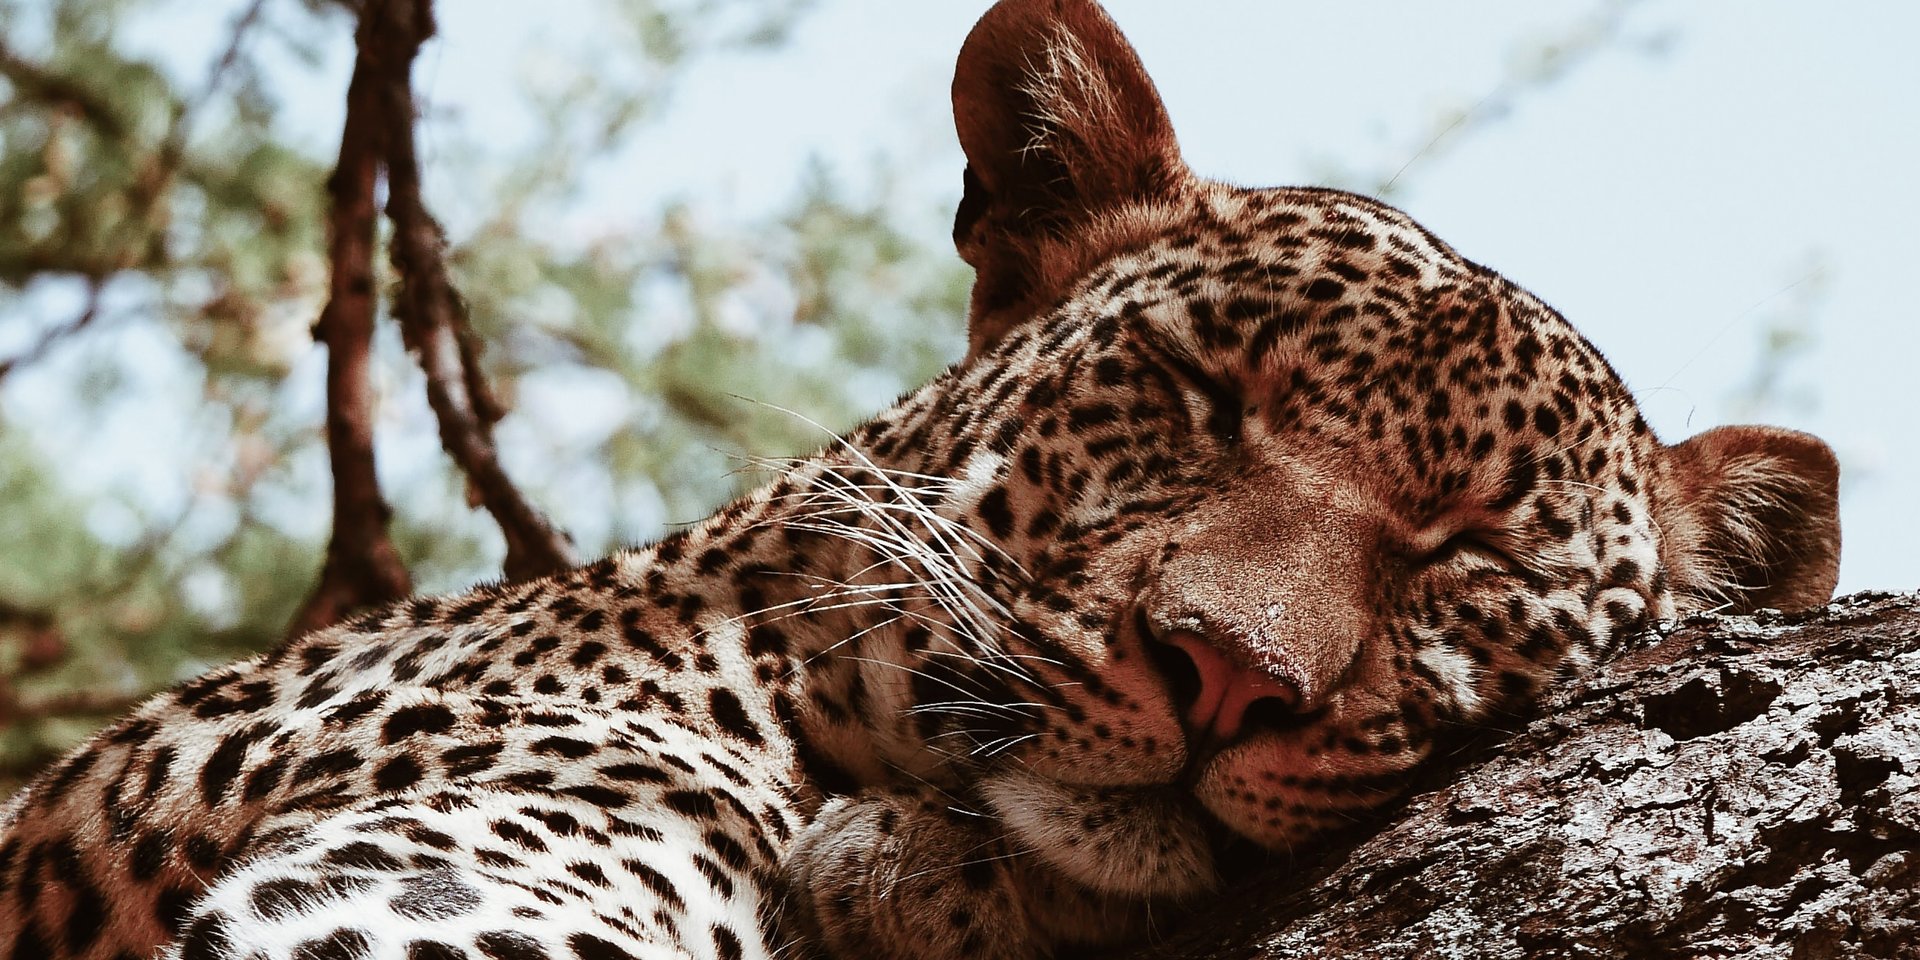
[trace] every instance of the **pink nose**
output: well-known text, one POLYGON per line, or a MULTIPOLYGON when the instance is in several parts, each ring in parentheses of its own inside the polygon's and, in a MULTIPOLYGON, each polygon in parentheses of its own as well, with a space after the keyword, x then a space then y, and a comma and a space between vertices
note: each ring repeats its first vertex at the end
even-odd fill
POLYGON ((1291 708, 1299 702, 1299 692, 1293 685, 1238 665, 1198 634, 1190 631, 1173 631, 1164 638, 1165 643, 1179 650, 1191 663, 1198 676, 1197 690, 1186 711, 1185 722, 1193 735, 1209 737, 1224 743, 1238 736, 1248 708, 1261 700, 1278 699, 1291 708))

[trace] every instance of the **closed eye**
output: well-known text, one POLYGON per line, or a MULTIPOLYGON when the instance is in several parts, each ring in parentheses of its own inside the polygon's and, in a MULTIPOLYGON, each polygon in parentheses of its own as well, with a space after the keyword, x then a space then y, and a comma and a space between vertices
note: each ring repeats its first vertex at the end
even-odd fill
POLYGON ((1525 567, 1487 531, 1468 529, 1454 534, 1434 548, 1419 556, 1419 562, 1425 566, 1475 562, 1495 567, 1508 572, 1520 573, 1525 571, 1525 567))
POLYGON ((1210 407, 1206 421, 1207 431, 1224 445, 1235 445, 1242 438, 1243 416, 1241 392, 1236 386, 1223 382, 1208 374, 1193 362, 1175 353, 1149 345, 1149 350, 1155 361, 1184 386, 1202 396, 1210 407))

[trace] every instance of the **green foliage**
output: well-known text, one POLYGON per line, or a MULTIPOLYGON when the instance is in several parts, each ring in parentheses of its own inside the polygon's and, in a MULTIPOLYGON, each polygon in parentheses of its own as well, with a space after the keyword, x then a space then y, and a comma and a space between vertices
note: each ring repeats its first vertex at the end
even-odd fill
MULTIPOLYGON (((352 18, 334 3, 272 2, 198 87, 131 51, 127 28, 164 0, 0 0, 8 29, 0 64, 0 363, 19 359, 0 379, 0 542, 33 546, 0 552, 0 790, 136 695, 274 642, 316 579, 327 531, 328 471, 321 431, 323 353, 307 337, 326 291, 324 181, 332 161, 292 145, 274 89, 317 80, 303 67, 351 44, 352 18)), ((907 229, 921 211, 880 190, 853 198, 824 170, 812 170, 789 207, 755 222, 715 222, 693 201, 675 202, 626 232, 583 238, 542 231, 573 203, 582 172, 646 131, 689 64, 715 51, 776 44, 807 5, 803 0, 606 2, 578 16, 579 50, 523 87, 541 127, 526 145, 473 142, 455 119, 433 115, 432 197, 455 228, 450 262, 487 349, 485 365, 512 411, 500 427, 503 456, 522 487, 593 555, 699 517, 735 492, 744 456, 799 454, 939 369, 961 351, 966 275, 948 250, 925 250, 907 229)), ((418 376, 388 323, 376 346, 383 487, 395 510, 394 537, 422 590, 452 589, 497 574, 502 546, 489 521, 466 504, 462 482, 441 456, 418 376)))

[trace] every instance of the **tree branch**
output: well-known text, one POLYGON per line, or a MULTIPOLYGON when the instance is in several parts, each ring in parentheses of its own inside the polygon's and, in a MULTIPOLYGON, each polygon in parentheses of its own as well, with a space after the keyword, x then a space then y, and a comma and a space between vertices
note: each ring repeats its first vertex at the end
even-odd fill
POLYGON ((359 56, 350 82, 338 163, 328 185, 331 277, 328 303, 314 329, 315 339, 327 345, 329 356, 327 383, 327 440, 332 465, 334 522, 320 581, 296 615, 288 632, 294 636, 338 621, 353 610, 398 599, 411 591, 409 575, 388 533, 389 510, 381 495, 375 470, 373 392, 370 377, 371 348, 376 314, 374 271, 375 194, 384 125, 373 66, 368 55, 373 20, 367 18, 358 29, 359 56))
POLYGON ((99 317, 101 306, 101 294, 106 281, 102 278, 89 276, 86 281, 85 301, 80 312, 74 318, 46 331, 32 344, 16 356, 0 361, 0 381, 4 379, 16 369, 36 363, 57 345, 89 327, 99 317))
POLYGON ((1245 960, 1304 957, 1378 958, 1673 957, 1765 958, 1920 957, 1920 595, 1850 597, 1805 615, 1691 619, 1665 641, 1613 663, 1545 704, 1542 718, 1469 769, 1406 803, 1384 830, 1326 860, 1269 876, 1188 924, 1189 935, 1141 954, 1158 960, 1245 960))
POLYGON ((127 135, 127 126, 116 105, 87 87, 23 57, 5 43, 4 36, 0 36, 0 76, 13 86, 15 102, 37 103, 62 106, 72 109, 110 138, 121 138, 127 135))
POLYGON ((410 82, 410 67, 420 45, 434 33, 430 0, 370 0, 363 15, 370 23, 385 132, 384 144, 388 185, 387 214, 395 229, 389 253, 402 284, 394 308, 406 341, 426 375, 428 399, 439 423, 442 445, 466 477, 474 494, 499 525, 506 542, 505 574, 514 580, 540 576, 576 566, 572 544, 518 490, 500 464, 491 428, 502 412, 485 384, 478 362, 478 343, 469 330, 465 308, 452 285, 444 259, 445 235, 423 203, 414 136, 415 113, 410 82))

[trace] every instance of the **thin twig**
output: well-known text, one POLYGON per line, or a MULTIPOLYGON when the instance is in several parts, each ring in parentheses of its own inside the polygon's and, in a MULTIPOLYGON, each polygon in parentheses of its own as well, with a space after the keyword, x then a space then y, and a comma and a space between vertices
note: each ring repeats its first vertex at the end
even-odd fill
POLYGON ((4 35, 0 33, 0 76, 12 86, 15 102, 64 106, 74 111, 110 138, 122 138, 128 133, 125 119, 111 100, 82 84, 21 56, 5 43, 4 35))
POLYGON ((1430 132, 1427 141, 1390 176, 1378 180, 1366 191, 1383 197, 1393 195, 1409 177, 1440 159, 1455 145, 1493 121, 1510 113, 1525 95, 1536 92, 1567 75, 1613 45, 1619 37, 1632 10, 1643 0, 1607 0, 1598 10, 1563 34, 1540 46, 1549 53, 1534 61, 1510 67, 1491 90, 1430 132))
POLYGON ((485 384, 478 362, 478 342, 470 332, 465 307, 452 285, 445 263, 445 233, 423 204, 415 141, 415 112, 409 72, 420 45, 434 33, 431 0, 369 0, 363 15, 372 24, 371 53, 380 81, 388 194, 386 210, 394 229, 389 255, 401 281, 394 309, 405 339, 426 375, 428 400, 438 420, 443 447, 460 468, 478 499, 498 523, 508 547, 503 571, 512 579, 536 577, 568 569, 577 563, 570 540, 519 492, 500 464, 491 429, 501 412, 485 384))
POLYGON ((19 354, 0 362, 0 381, 4 379, 16 369, 36 363, 57 345, 89 327, 99 317, 101 306, 101 296, 105 281, 99 277, 88 277, 84 304, 80 313, 70 320, 46 331, 38 339, 19 354))
POLYGON ((176 103, 165 135, 157 151, 134 182, 130 192, 134 214, 124 222, 157 229, 160 225, 156 220, 164 218, 164 207, 158 202, 171 189, 185 162, 193 121, 219 91, 227 76, 238 61, 248 35, 258 21, 266 0, 254 0, 247 9, 232 22, 227 46, 209 68, 208 74, 199 91, 189 99, 176 103))
MULTIPOLYGON (((185 159, 192 120, 217 93, 239 59, 246 38, 262 15, 266 0, 255 0, 232 24, 228 45, 210 68, 202 87, 191 99, 175 103, 167 131, 157 150, 146 162, 130 191, 131 215, 121 220, 115 234, 137 229, 156 230, 155 212, 165 209, 157 202, 169 190, 185 159)), ((109 139, 127 139, 130 128, 110 98, 97 95, 88 86, 20 56, 0 38, 0 76, 13 86, 17 100, 65 107, 74 111, 109 139)), ((22 366, 34 364, 59 343, 89 327, 99 317, 102 289, 116 272, 137 266, 125 254, 84 264, 62 264, 83 273, 88 289, 81 314, 50 330, 20 354, 0 362, 0 380, 22 366)), ((28 264, 36 270, 54 264, 36 265, 30 255, 28 264)), ((143 249, 146 245, 135 243, 126 249, 143 249)))
POLYGON ((194 119, 217 94, 228 74, 237 63, 247 36, 258 21, 265 5, 265 0, 255 0, 233 22, 229 34, 229 41, 219 57, 211 64, 202 86, 191 98, 177 103, 153 167, 154 176, 150 183, 150 193, 155 198, 166 188, 184 160, 194 119))

